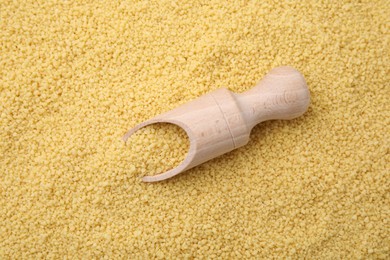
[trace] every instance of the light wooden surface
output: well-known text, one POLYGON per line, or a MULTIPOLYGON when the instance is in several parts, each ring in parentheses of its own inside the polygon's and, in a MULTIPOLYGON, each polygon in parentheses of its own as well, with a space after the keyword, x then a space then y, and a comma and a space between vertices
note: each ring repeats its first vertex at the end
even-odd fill
POLYGON ((146 182, 152 182, 164 180, 246 144, 249 140, 249 136, 252 128, 259 123, 267 120, 280 119, 292 119, 302 115, 308 108, 310 101, 310 94, 303 76, 293 68, 285 66, 273 69, 252 89, 243 93, 234 93, 224 88, 214 91, 140 124, 129 130, 123 138, 125 142, 134 132, 147 125, 160 122, 173 123, 183 128, 188 135, 190 142, 189 152, 183 162, 175 168, 163 173, 153 176, 145 176, 142 180, 146 182))

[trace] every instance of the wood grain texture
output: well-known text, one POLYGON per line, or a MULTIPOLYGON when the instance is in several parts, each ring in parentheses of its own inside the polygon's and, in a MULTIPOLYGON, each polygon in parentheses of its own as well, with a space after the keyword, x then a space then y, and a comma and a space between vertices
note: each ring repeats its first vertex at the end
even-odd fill
POLYGON ((183 128, 186 132, 190 140, 190 146, 188 154, 182 163, 175 168, 163 173, 153 176, 145 176, 142 180, 146 182, 154 182, 167 179, 248 143, 251 130, 254 126, 264 121, 278 119, 288 120, 301 116, 308 108, 310 101, 310 94, 303 75, 293 68, 285 66, 273 69, 253 88, 243 93, 234 93, 224 88, 214 91, 138 125, 127 132, 123 138, 125 142, 134 132, 147 125, 163 122, 175 124, 183 128))

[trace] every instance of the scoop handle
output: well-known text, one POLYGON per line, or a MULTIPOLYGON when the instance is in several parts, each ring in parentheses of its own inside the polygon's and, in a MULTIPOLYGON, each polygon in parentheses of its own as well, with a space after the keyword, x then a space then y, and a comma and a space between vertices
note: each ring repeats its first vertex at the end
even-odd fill
POLYGON ((310 101, 310 94, 305 80, 302 74, 294 68, 286 66, 278 67, 272 70, 253 88, 243 93, 235 94, 237 102, 241 109, 242 114, 248 126, 251 128, 261 122, 274 119, 292 119, 300 116, 307 111, 310 101))

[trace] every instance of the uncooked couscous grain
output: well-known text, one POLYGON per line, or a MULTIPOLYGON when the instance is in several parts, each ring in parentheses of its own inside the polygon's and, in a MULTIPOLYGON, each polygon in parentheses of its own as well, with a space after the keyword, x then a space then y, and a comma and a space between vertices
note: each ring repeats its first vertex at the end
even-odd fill
POLYGON ((335 1, 316 0, 300 1, 239 1, 201 0, 118 1, 0 0, 0 259, 68 258, 73 259, 107 258, 112 259, 385 259, 390 259, 390 178, 389 174, 390 92, 390 6, 387 0, 335 1), (163 182, 143 183, 139 177, 178 163, 186 154, 184 147, 171 142, 181 130, 169 125, 151 126, 137 133, 127 145, 121 139, 127 130, 139 123, 221 87, 237 92, 247 91, 272 68, 281 65, 290 65, 303 72, 311 93, 311 106, 305 115, 291 121, 269 121, 256 126, 247 145, 163 182), (148 149, 161 134, 156 145, 168 142, 173 149, 148 149), (175 161, 160 161, 164 157, 175 161))
POLYGON ((176 167, 184 160, 189 150, 189 146, 190 144, 189 139, 185 131, 180 127, 174 124, 164 123, 159 123, 153 124, 140 129, 129 138, 126 143, 128 149, 130 149, 133 154, 131 163, 135 167, 137 172, 139 172, 140 176, 160 174, 176 167))

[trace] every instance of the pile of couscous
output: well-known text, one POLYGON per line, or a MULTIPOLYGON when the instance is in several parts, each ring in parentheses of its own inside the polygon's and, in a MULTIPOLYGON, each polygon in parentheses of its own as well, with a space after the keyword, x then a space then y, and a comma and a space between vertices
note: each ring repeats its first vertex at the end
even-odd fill
POLYGON ((103 258, 108 259, 258 259, 262 258, 321 259, 390 259, 390 177, 389 173, 390 93, 390 7, 388 1, 326 1, 322 0, 298 1, 142 1, 1 0, 0 8, 0 259, 64 258, 69 259, 103 258), (140 182, 140 176, 154 174, 175 166, 186 156, 189 139, 179 127, 167 124, 152 125, 140 130, 125 144, 121 139, 128 129, 139 123, 221 87, 237 92, 247 91, 272 68, 281 65, 290 65, 303 72, 311 92, 311 106, 305 115, 291 121, 268 121, 253 128, 250 144, 165 181, 151 184, 140 182))

